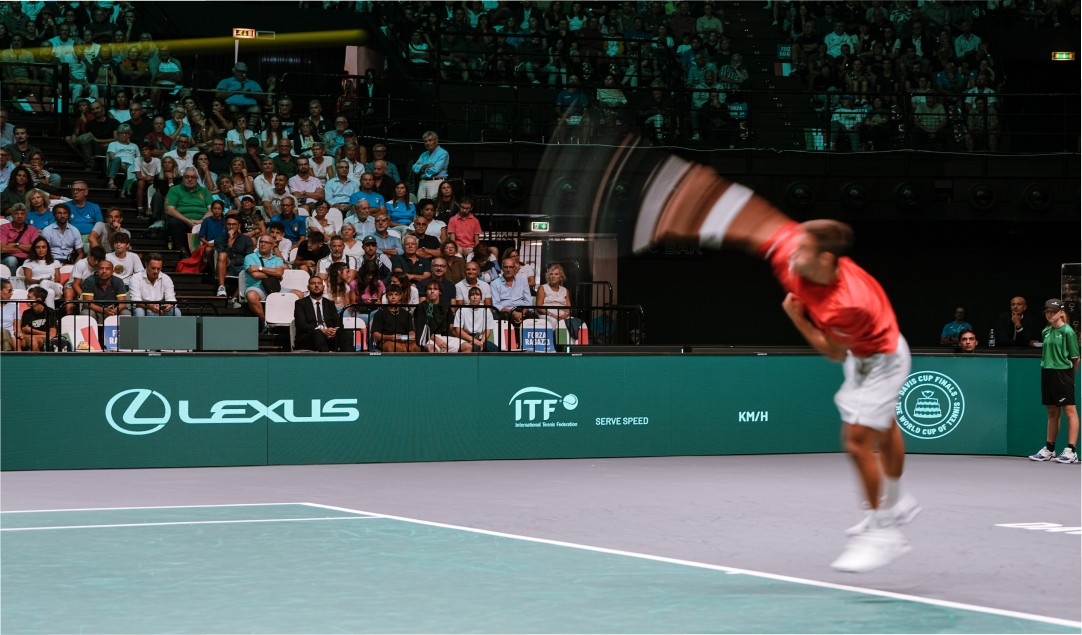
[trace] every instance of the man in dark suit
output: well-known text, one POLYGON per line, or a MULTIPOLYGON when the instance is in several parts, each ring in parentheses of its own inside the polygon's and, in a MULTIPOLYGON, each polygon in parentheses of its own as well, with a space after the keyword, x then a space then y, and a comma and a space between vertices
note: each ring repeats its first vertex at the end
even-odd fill
POLYGON ((349 333, 341 327, 341 321, 335 303, 330 299, 323 297, 324 285, 322 278, 313 275, 308 282, 308 295, 296 302, 294 311, 295 329, 295 348, 322 352, 351 350, 349 333))

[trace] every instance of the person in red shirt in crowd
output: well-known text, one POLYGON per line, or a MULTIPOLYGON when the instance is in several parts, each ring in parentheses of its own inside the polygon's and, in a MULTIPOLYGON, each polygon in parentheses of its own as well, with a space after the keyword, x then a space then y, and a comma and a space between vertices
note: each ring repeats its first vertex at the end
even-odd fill
POLYGON ((471 197, 464 197, 459 204, 459 211, 448 222, 448 233, 463 252, 471 251, 477 243, 477 237, 482 231, 479 220, 472 213, 474 203, 471 197))

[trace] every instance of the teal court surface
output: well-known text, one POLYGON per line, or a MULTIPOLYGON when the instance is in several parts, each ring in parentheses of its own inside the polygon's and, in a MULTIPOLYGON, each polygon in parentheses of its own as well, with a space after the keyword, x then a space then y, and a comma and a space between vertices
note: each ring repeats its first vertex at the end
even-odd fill
POLYGON ((797 578, 729 567, 309 503, 275 503, 5 511, 0 515, 1 631, 6 634, 103 633, 728 633, 830 632, 835 633, 1079 633, 1082 625, 1075 621, 855 586, 797 578))

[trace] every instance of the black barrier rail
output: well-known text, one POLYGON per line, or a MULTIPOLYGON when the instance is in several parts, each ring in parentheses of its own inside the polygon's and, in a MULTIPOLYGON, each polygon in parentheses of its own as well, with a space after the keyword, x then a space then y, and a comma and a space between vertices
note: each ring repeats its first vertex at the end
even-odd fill
MULTIPOLYGON (((161 311, 172 306, 182 315, 203 317, 209 315, 218 317, 218 309, 213 303, 205 301, 147 302, 92 300, 57 301, 58 308, 49 308, 46 301, 30 297, 0 301, 2 307, 15 306, 13 328, 15 335, 10 330, 4 340, 6 350, 10 338, 12 351, 85 352, 116 350, 107 343, 110 334, 107 329, 113 326, 110 317, 133 316, 162 317, 166 319, 172 315, 161 311), (24 316, 31 311, 27 326, 23 326, 24 316), (95 311, 90 305, 101 307, 103 311, 95 311)), ((5 323, 9 315, 5 312, 5 323)))
POLYGON ((637 305, 615 305, 580 307, 559 307, 535 305, 521 306, 503 313, 488 305, 452 305, 445 316, 417 317, 417 311, 426 309, 424 304, 373 305, 353 304, 340 310, 339 314, 345 324, 354 319, 357 331, 364 330, 364 335, 353 339, 356 350, 391 352, 456 352, 464 341, 475 352, 565 352, 572 346, 639 346, 645 342, 645 316, 642 307, 637 305), (393 306, 409 314, 392 322, 376 319, 377 313, 393 306), (380 331, 379 340, 375 339, 373 325, 385 328, 395 323, 390 332, 380 331), (412 341, 407 335, 409 328, 414 334, 412 341), (448 343, 449 337, 460 341, 448 343))

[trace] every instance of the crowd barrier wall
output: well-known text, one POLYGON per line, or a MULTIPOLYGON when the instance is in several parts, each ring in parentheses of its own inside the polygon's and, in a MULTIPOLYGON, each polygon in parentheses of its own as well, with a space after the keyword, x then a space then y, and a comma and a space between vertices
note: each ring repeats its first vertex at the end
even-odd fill
MULTIPOLYGON (((600 457, 839 452, 838 416, 831 397, 841 382, 841 367, 813 355, 426 355, 150 355, 104 354, 78 357, 45 354, 4 356, 3 365, 0 470, 26 470, 600 457)), ((1039 359, 988 355, 968 357, 914 355, 912 374, 902 391, 898 413, 910 453, 1025 455, 1044 442, 1045 412, 1039 401, 1039 359)))

